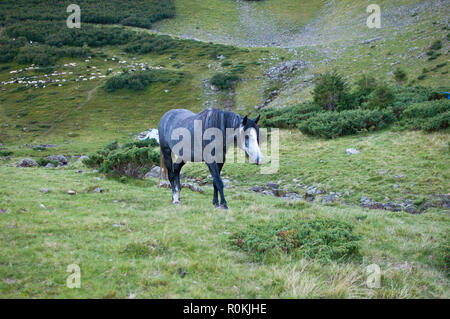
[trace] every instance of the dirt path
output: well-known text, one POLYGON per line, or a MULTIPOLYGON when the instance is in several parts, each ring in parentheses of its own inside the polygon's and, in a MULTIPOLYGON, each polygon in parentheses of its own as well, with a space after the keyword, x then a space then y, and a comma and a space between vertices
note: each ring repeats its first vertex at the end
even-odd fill
POLYGON ((89 91, 88 91, 86 99, 77 106, 76 109, 72 110, 70 110, 59 115, 52 123, 50 128, 45 132, 43 136, 47 136, 54 130, 55 124, 58 121, 64 117, 69 111, 69 113, 71 112, 80 110, 83 106, 91 100, 93 94, 103 83, 103 81, 102 81, 95 87, 89 91))

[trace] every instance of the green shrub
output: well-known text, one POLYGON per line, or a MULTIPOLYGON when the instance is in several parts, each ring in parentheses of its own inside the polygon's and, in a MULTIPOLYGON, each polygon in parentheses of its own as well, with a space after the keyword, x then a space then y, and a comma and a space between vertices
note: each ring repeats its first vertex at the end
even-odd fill
POLYGON ((17 62, 21 64, 35 64, 43 66, 51 65, 55 63, 57 59, 64 57, 78 57, 82 58, 86 57, 91 54, 90 50, 85 48, 69 47, 65 47, 61 48, 53 47, 46 45, 26 45, 18 50, 16 58, 17 62))
POLYGON ((57 166, 59 165, 59 162, 55 160, 50 160, 46 158, 40 158, 35 162, 37 162, 39 166, 46 166, 47 164, 51 164, 56 167, 57 166))
POLYGON ((400 68, 398 68, 393 72, 395 81, 399 84, 401 84, 407 81, 407 76, 406 72, 402 69, 400 68))
POLYGON ((450 101, 446 99, 439 100, 430 101, 412 104, 403 110, 398 125, 403 128, 412 129, 422 129, 428 131, 434 131, 448 128, 450 119, 450 101))
POLYGON ((108 92, 112 92, 124 88, 135 90, 142 90, 152 83, 160 82, 161 83, 177 84, 184 78, 184 74, 180 72, 176 72, 168 70, 158 70, 154 70, 138 71, 137 72, 125 73, 112 77, 107 80, 105 84, 105 88, 108 92))
POLYGON ((434 42, 430 47, 431 50, 440 50, 442 47, 442 42, 439 40, 438 40, 434 42))
POLYGON ((355 88, 352 94, 353 98, 355 101, 357 105, 361 105, 363 103, 367 102, 369 96, 375 89, 377 85, 377 83, 376 79, 372 76, 371 75, 363 74, 356 82, 355 88))
POLYGON ((441 57, 441 53, 436 52, 432 52, 434 53, 428 58, 429 61, 437 59, 440 55, 441 57))
POLYGON ((392 88, 388 86, 388 85, 384 83, 379 83, 376 87, 373 92, 369 95, 368 101, 365 107, 369 109, 383 109, 393 104, 395 100, 395 96, 392 88))
POLYGON ((321 106, 325 110, 343 110, 347 109, 352 108, 351 98, 349 92, 348 86, 341 76, 335 71, 331 72, 327 72, 320 75, 315 79, 315 87, 313 91, 313 97, 316 104, 321 106))
POLYGON ((13 154, 13 152, 8 150, 0 150, 0 156, 9 156, 13 154))
POLYGON ((359 256, 360 242, 359 244, 360 237, 353 232, 353 226, 347 223, 327 218, 321 218, 306 220, 282 218, 278 220, 273 220, 267 223, 249 225, 243 230, 235 233, 231 235, 229 241, 232 246, 249 254, 257 260, 261 260, 272 255, 283 254, 292 254, 301 258, 308 258, 320 260, 324 262, 335 261, 344 261, 359 256))
POLYGON ((269 108, 261 110, 261 116, 260 125, 263 127, 292 128, 295 128, 300 122, 305 120, 318 113, 323 111, 321 107, 311 102, 305 103, 280 109, 269 108))
POLYGON ((91 167, 99 169, 99 171, 109 175, 124 176, 139 178, 143 178, 144 176, 153 166, 158 164, 160 159, 158 143, 153 139, 127 143, 122 146, 116 141, 107 145, 104 149, 88 156, 90 157, 82 162, 91 167))
POLYGON ((356 134, 356 133, 369 130, 378 130, 395 121, 395 117, 392 109, 388 109, 382 110, 350 110, 339 112, 328 112, 318 113, 298 125, 298 126, 303 133, 315 136, 327 138, 335 138, 341 136, 356 134))
POLYGON ((222 90, 226 90, 234 88, 236 84, 239 80, 239 78, 237 75, 225 73, 216 73, 211 79, 211 84, 222 90))
MULTIPOLYGON (((146 28, 150 28, 154 22, 164 19, 173 17, 175 14, 175 5, 173 0, 135 0, 132 4, 126 1, 120 0, 78 0, 76 3, 81 7, 82 23, 115 24, 119 24, 146 28)), ((44 0, 15 0, 13 4, 8 1, 0 1, 0 19, 4 21, 13 19, 18 21, 29 20, 33 20, 37 21, 44 20, 66 20, 69 14, 65 12, 68 2, 64 1, 44 0)))

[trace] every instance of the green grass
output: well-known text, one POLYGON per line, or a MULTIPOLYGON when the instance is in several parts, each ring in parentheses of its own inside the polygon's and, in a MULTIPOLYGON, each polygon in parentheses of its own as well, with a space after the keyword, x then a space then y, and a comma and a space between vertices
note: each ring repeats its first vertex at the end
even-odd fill
MULTIPOLYGON (((319 1, 269 1, 254 4, 257 17, 271 12, 278 31, 292 28, 297 34, 306 23, 328 21, 319 24, 317 40, 296 48, 297 54, 285 48, 241 48, 222 60, 211 57, 210 47, 206 44, 175 52, 140 54, 123 53, 125 45, 90 49, 96 54, 91 60, 62 58, 52 69, 86 75, 94 67, 108 77, 85 81, 69 81, 60 86, 24 89, 18 84, 6 86, 0 97, 0 156, 0 170, 0 297, 74 297, 125 298, 133 294, 138 298, 227 298, 320 298, 449 298, 448 264, 450 227, 448 210, 436 206, 420 215, 363 209, 357 205, 362 195, 383 202, 386 196, 392 201, 412 200, 418 205, 430 202, 430 196, 449 194, 449 131, 433 132, 385 130, 329 140, 308 137, 296 130, 282 130, 280 142, 280 171, 275 175, 261 175, 256 165, 226 163, 222 174, 232 180, 225 192, 230 208, 228 212, 211 208, 212 187, 205 186, 205 194, 182 190, 182 204, 177 207, 170 205, 170 190, 157 188, 157 180, 121 180, 103 177, 78 163, 70 168, 50 169, 39 168, 21 169, 14 165, 24 157, 39 158, 54 154, 81 155, 97 151, 112 141, 129 142, 130 136, 157 125, 162 115, 171 108, 187 108, 196 112, 221 95, 204 89, 202 81, 218 73, 239 72, 240 79, 235 88, 235 110, 241 114, 254 113, 254 105, 262 105, 270 83, 264 75, 267 69, 283 61, 302 59, 309 63, 306 69, 287 76, 293 81, 280 85, 281 93, 268 105, 282 107, 309 98, 311 85, 303 78, 335 68, 351 81, 364 70, 373 70, 375 77, 391 79, 388 73, 399 67, 407 70, 409 81, 417 78, 425 67, 430 71, 420 84, 448 87, 447 40, 442 25, 443 12, 435 12, 433 25, 429 12, 419 12, 416 21, 399 30, 387 22, 382 30, 366 30, 363 24, 350 28, 347 22, 365 15, 365 4, 348 0, 336 2, 334 10, 323 12, 319 1), (254 225, 274 225, 287 220, 293 224, 302 219, 333 221, 352 225, 354 234, 360 237, 360 258, 324 263, 319 258, 309 259, 300 254, 284 252, 258 260, 229 244, 234 233, 252 234, 254 225), (154 83, 139 91, 121 89, 109 94, 103 87, 106 81, 124 67, 117 60, 141 62, 185 75, 178 84, 154 83), (324 205, 304 201, 292 202, 251 192, 248 187, 281 181, 281 187, 304 194, 306 190, 296 184, 315 185, 329 192, 350 192, 343 203, 324 205), (374 262, 382 268, 382 286, 379 290, 366 287, 366 267, 374 262), (81 289, 69 289, 65 286, 67 265, 77 262, 81 268, 81 289), (425 53, 436 40, 442 40, 441 56, 429 62, 425 53), (24 144, 57 143, 57 148, 33 150, 24 144), (378 31, 386 40, 362 46, 360 40, 376 37, 378 31), (345 153, 346 148, 357 148, 360 154, 350 156, 345 153), (43 186, 52 190, 49 194, 38 192, 43 186), (77 189, 77 196, 67 195, 69 189, 77 189), (92 191, 97 186, 103 187, 103 194, 92 191), (77 67, 63 67, 69 62, 77 62, 77 67), (415 58, 423 52, 425 59, 415 58)), ((167 33, 212 40, 216 43, 237 43, 248 38, 240 30, 236 1, 176 1, 177 17, 155 24, 156 29, 167 33)), ((188 164, 183 171, 190 177, 204 176, 210 182, 205 164, 188 164)), ((0 65, 0 82, 11 79, 10 71, 29 66, 10 62, 0 65)), ((378 2, 384 9, 392 8, 388 0, 378 2)), ((29 76, 43 75, 44 71, 26 71, 29 76)), ((405 0, 394 5, 409 5, 417 1, 405 0)))
POLYGON ((448 298, 448 279, 443 258, 448 252, 448 215, 441 213, 414 215, 376 211, 368 212, 349 207, 326 207, 307 204, 287 207, 284 201, 230 189, 227 193, 231 209, 227 211, 213 209, 210 200, 213 191, 208 187, 204 195, 183 190, 181 206, 171 206, 170 201, 170 190, 156 188, 156 181, 137 181, 124 184, 114 179, 95 180, 96 173, 78 174, 75 169, 21 169, 1 165, 0 172, 3 177, 0 189, 3 199, 0 207, 7 212, 0 215, 1 243, 0 266, 0 295, 4 298, 67 297, 125 298, 134 293, 137 298, 198 298, 317 297, 340 298, 363 297, 392 298, 434 297, 448 298), (280 254, 276 261, 254 262, 228 244, 231 234, 242 229, 243 225, 276 221, 281 217, 313 219, 322 218, 353 224, 354 232, 361 237, 362 260, 342 263, 330 262, 323 264, 319 260, 296 257, 289 254, 280 254), (365 267, 373 263, 380 265, 382 272, 382 288, 369 290, 365 284, 365 267), (67 265, 77 263, 81 269, 81 289, 66 288, 67 265), (100 185, 105 191, 97 194, 91 190, 100 185), (79 194, 71 196, 66 193, 68 189, 75 189, 79 194), (47 195, 38 191, 43 186, 51 190, 47 195), (180 267, 188 274, 180 276, 180 267))

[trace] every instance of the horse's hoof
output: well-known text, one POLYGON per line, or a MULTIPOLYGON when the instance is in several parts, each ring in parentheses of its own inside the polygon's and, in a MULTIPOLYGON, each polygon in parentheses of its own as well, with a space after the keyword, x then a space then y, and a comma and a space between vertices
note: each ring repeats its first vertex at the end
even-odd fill
POLYGON ((218 207, 221 209, 228 210, 228 206, 225 204, 223 204, 218 207))

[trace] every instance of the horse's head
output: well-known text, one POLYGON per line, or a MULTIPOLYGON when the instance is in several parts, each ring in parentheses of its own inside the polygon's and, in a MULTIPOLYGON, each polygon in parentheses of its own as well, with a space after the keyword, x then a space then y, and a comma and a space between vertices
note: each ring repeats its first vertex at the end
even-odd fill
POLYGON ((238 143, 240 148, 246 152, 246 153, 255 164, 260 165, 263 163, 263 157, 260 150, 259 145, 259 128, 257 124, 260 118, 260 116, 253 120, 245 116, 242 120, 239 131, 241 135, 238 143))

